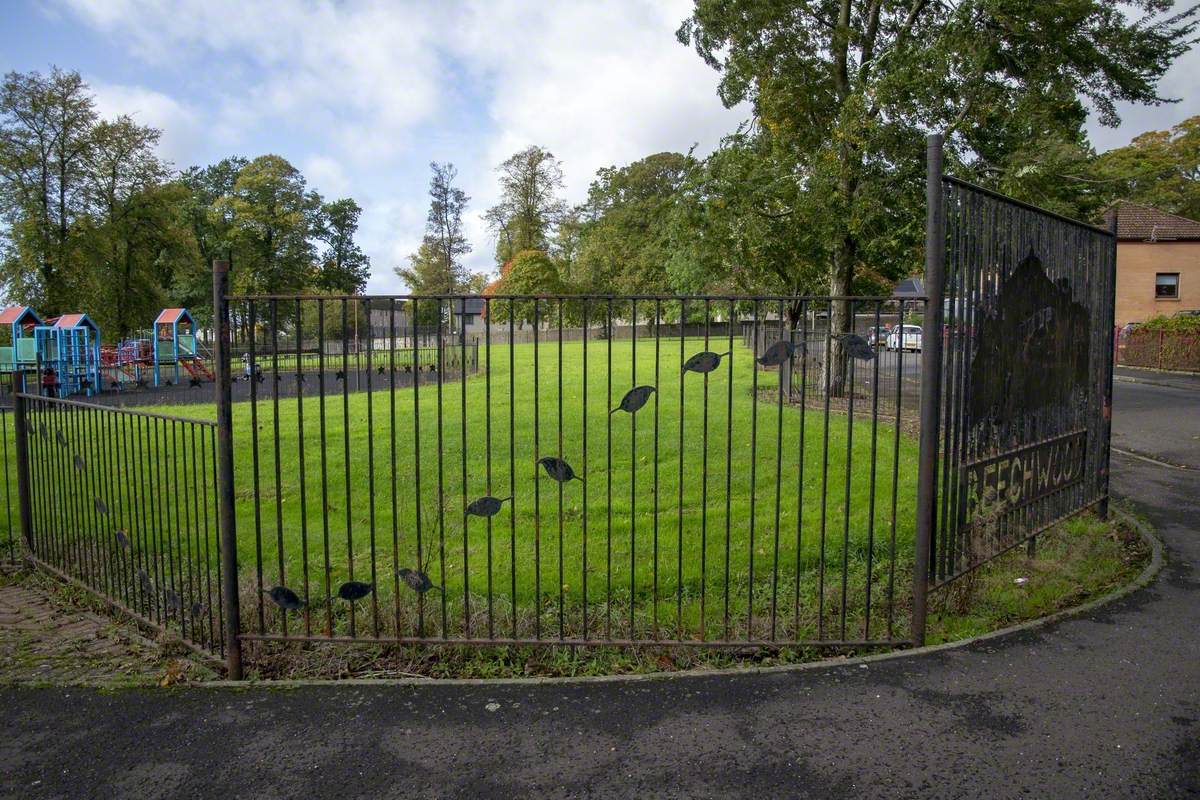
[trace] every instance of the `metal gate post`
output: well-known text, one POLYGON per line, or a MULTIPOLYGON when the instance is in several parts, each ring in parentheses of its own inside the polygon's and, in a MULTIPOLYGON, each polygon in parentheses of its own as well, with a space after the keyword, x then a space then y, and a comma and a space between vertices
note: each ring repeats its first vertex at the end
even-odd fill
POLYGON ((234 505, 234 490, 231 383, 232 379, 230 318, 227 298, 229 261, 225 260, 213 260, 213 286, 214 324, 216 331, 214 354, 215 391, 217 410, 217 450, 218 514, 220 534, 220 550, 222 569, 222 595, 225 608, 226 664, 229 680, 241 680, 243 676, 240 640, 240 605, 238 591, 238 565, 236 543, 236 523, 234 505))
POLYGON ((1114 213, 1109 225, 1109 229, 1112 236, 1111 247, 1111 262, 1109 308, 1114 335, 1109 337, 1110 355, 1106 360, 1107 372, 1104 389, 1103 408, 1104 441, 1103 494, 1098 510, 1100 518, 1107 520, 1109 511, 1110 472, 1111 466, 1111 445, 1113 386, 1115 367, 1117 356, 1117 344, 1118 331, 1116 327, 1115 312, 1117 261, 1117 213, 1114 213))
POLYGON ((15 449, 17 477, 17 487, 19 506, 19 519, 23 544, 27 553, 34 554, 32 531, 31 490, 29 481, 28 430, 26 418, 26 400, 23 394, 25 389, 23 372, 15 371, 12 376, 15 449))
POLYGON ((914 646, 922 646, 925 642, 929 572, 936 520, 938 446, 941 396, 945 247, 944 195, 942 186, 943 138, 942 134, 930 134, 927 139, 927 198, 925 287, 927 296, 922 335, 922 348, 918 476, 913 586, 912 637, 914 646))

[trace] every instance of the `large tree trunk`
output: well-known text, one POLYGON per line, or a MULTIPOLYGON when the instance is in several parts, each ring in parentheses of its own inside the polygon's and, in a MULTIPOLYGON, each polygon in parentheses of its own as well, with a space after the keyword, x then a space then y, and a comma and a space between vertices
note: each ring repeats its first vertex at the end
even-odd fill
MULTIPOLYGON (((832 309, 829 322, 830 330, 830 348, 825 358, 824 369, 827 374, 822 376, 823 385, 828 385, 831 396, 842 396, 847 389, 846 384, 847 366, 841 341, 837 337, 852 331, 853 325, 850 302, 844 299, 832 301, 832 309)), ((843 232, 838 241, 834 256, 830 285, 830 294, 835 297, 844 298, 850 295, 856 251, 856 244, 849 232, 843 232)))

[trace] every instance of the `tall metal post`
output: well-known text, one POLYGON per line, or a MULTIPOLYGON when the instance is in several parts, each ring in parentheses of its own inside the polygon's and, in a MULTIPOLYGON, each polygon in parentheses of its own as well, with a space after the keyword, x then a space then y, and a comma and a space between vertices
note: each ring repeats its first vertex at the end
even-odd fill
MULTIPOLYGON (((1102 413, 1104 420, 1104 440, 1103 495, 1097 512, 1103 520, 1108 518, 1109 506, 1111 455, 1111 429, 1114 371, 1117 354, 1117 334, 1108 336, 1110 351, 1106 360, 1106 375, 1102 413)), ((1119 210, 1115 209, 1109 224, 1109 229, 1112 236, 1111 247, 1111 264, 1109 304, 1110 320, 1109 331, 1116 331, 1115 309, 1117 266, 1117 230, 1119 210)))
POLYGON ((215 364, 215 396, 217 408, 217 453, 216 474, 218 485, 220 548, 222 568, 222 594, 225 610, 226 659, 228 676, 231 680, 241 680, 243 676, 240 640, 240 605, 238 591, 238 564, 236 544, 236 523, 234 507, 234 483, 232 427, 232 383, 230 318, 227 298, 229 261, 225 260, 213 260, 213 296, 216 337, 214 354, 215 364))
POLYGON ((28 429, 26 417, 27 401, 23 394, 25 390, 24 373, 19 370, 12 373, 14 427, 18 498, 19 504, 19 517, 22 539, 26 552, 34 554, 32 532, 31 489, 29 481, 28 429))
POLYGON ((931 133, 927 140, 927 198, 925 286, 927 296, 922 335, 922 348, 918 479, 913 584, 912 640, 915 647, 924 645, 927 610, 926 606, 931 552, 935 535, 942 367, 943 307, 945 292, 945 222, 942 180, 943 160, 943 135, 931 133))

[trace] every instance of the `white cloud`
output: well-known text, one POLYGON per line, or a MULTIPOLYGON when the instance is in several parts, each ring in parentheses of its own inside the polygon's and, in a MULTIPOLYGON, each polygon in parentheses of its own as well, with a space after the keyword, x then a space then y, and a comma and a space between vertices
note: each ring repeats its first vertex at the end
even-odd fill
POLYGON ((192 163, 203 139, 200 116, 196 109, 163 93, 142 87, 106 83, 101 80, 91 80, 89 84, 95 94, 97 112, 105 119, 126 114, 139 124, 159 128, 163 132, 159 147, 160 155, 178 165, 186 166, 192 163))
MULTIPOLYGON (((227 150, 249 154, 265 140, 270 150, 287 152, 323 194, 354 196, 364 208, 361 242, 373 261, 372 290, 400 289, 392 270, 419 244, 426 208, 427 163, 432 159, 455 161, 472 204, 465 224, 475 250, 468 260, 472 270, 491 270, 493 244, 479 215, 497 198, 495 166, 510 154, 533 143, 547 147, 563 162, 569 201, 581 201, 598 167, 628 162, 662 150, 710 149, 748 113, 745 109, 723 110, 715 92, 718 75, 673 37, 691 7, 687 0, 621 0, 560 3, 476 0, 439 4, 358 1, 245 3, 238 0, 59 0, 59 6, 153 69, 158 81, 175 80, 181 100, 140 88, 122 90, 142 98, 147 120, 167 130, 174 161, 193 163, 184 150, 195 131, 201 108, 207 133, 215 132, 227 150)), ((123 87, 107 87, 111 98, 123 87)))

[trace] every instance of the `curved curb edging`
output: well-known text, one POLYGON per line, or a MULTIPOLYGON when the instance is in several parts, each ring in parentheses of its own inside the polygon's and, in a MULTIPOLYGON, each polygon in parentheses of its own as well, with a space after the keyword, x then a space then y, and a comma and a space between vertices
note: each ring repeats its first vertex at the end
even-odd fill
POLYGON ((916 648, 895 650, 884 653, 847 658, 830 658, 804 663, 734 669, 685 670, 669 672, 595 676, 560 676, 513 678, 379 678, 253 680, 241 681, 216 680, 193 684, 198 688, 247 689, 264 688, 281 689, 317 686, 389 686, 404 687, 427 686, 515 686, 557 685, 674 680, 815 671, 851 667, 861 667, 880 662, 911 658, 966 648, 981 643, 1045 627, 1089 612, 1123 598, 1151 584, 1164 566, 1163 543, 1151 528, 1124 510, 1112 506, 1109 510, 1134 528, 1151 549, 1150 561, 1136 578, 1100 597, 1048 615, 964 639, 916 648))

